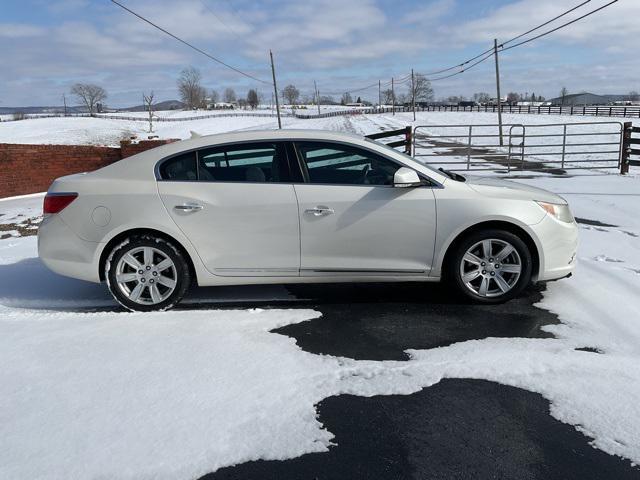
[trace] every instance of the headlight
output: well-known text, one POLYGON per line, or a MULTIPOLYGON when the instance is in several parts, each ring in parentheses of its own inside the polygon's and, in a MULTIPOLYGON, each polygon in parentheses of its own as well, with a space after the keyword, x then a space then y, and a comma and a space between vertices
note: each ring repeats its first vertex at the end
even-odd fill
POLYGON ((574 218, 567 204, 555 204, 544 202, 537 201, 536 203, 544 210, 558 220, 567 223, 574 223, 574 218))

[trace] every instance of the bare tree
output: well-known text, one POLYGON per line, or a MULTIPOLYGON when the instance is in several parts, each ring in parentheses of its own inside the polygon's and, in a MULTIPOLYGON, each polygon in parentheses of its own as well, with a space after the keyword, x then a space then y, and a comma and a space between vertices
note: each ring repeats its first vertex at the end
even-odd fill
POLYGON ((101 87, 97 85, 91 84, 75 83, 71 89, 71 93, 77 97, 85 106, 92 117, 97 104, 104 101, 107 97, 106 91, 101 87))
POLYGON ((520 101, 521 97, 521 95, 515 92, 509 92, 507 96, 507 103, 512 104, 514 104, 520 101))
POLYGON ((640 99, 640 94, 636 91, 630 91, 628 95, 630 101, 635 102, 639 101, 640 99))
POLYGON ((491 95, 489 93, 483 92, 477 92, 479 93, 474 93, 473 98, 474 101, 481 104, 485 104, 489 103, 491 99, 491 95))
POLYGON ((463 95, 455 95, 447 97, 446 101, 450 104, 457 104, 462 101, 466 101, 466 97, 463 95))
POLYGON ((568 89, 566 87, 562 87, 561 91, 560 92, 561 101, 561 105, 565 105, 566 98, 569 93, 568 89))
POLYGON ((149 95, 143 93, 143 97, 144 105, 148 113, 149 129, 149 133, 153 133, 153 107, 154 93, 152 90, 149 95))
POLYGON ((215 107, 215 104, 219 102, 219 98, 220 98, 218 91, 214 89, 213 88, 210 92, 209 96, 210 104, 215 107))
POLYGON ((341 103, 342 105, 346 105, 350 103, 353 103, 353 100, 351 95, 349 92, 345 92, 342 96, 341 99, 341 103))
POLYGON ((256 109, 259 103, 257 90, 253 89, 250 89, 247 94, 247 102, 251 109, 256 109))
POLYGON ((236 94, 233 88, 226 88, 223 94, 223 98, 224 102, 228 103, 232 103, 236 102, 236 94))
POLYGON ((298 89, 294 85, 290 84, 284 88, 282 93, 283 97, 289 105, 295 105, 298 100, 300 93, 298 89))
POLYGON ((182 70, 177 82, 178 87, 181 99, 188 109, 196 109, 202 107, 205 102, 206 92, 201 83, 201 73, 195 68, 190 66, 182 70))
POLYGON ((337 103, 336 102, 333 96, 327 95, 323 95, 325 96, 320 96, 320 104, 329 105, 334 105, 337 103))
POLYGON ((432 102, 434 99, 434 92, 430 82, 424 75, 420 74, 416 74, 414 78, 412 97, 417 102, 432 102))
POLYGON ((381 92, 382 102, 383 104, 388 105, 392 103, 393 101, 393 91, 390 89, 386 89, 381 92))
POLYGON ((406 103, 410 103, 411 99, 411 95, 410 92, 405 93, 401 92, 403 93, 397 93, 396 96, 396 104, 399 105, 403 105, 406 103))

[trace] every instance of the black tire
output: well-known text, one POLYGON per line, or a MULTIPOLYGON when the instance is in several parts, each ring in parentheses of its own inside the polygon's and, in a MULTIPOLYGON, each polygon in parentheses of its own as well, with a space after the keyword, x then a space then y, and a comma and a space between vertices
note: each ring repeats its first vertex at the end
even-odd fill
MULTIPOLYGON (((150 235, 137 235, 126 239, 112 249, 105 264, 105 276, 109 290, 116 300, 125 308, 132 311, 163 311, 171 308, 181 301, 192 282, 192 277, 188 262, 179 249, 170 241, 150 235), (170 279, 176 282, 171 292, 169 287, 161 286, 158 281, 155 288, 167 288, 163 293, 167 297, 156 303, 142 303, 133 301, 123 292, 116 279, 118 265, 124 256, 145 247, 151 247, 160 253, 160 259, 164 255, 173 262, 174 269, 169 271, 170 279)), ((145 292, 149 294, 139 300, 152 302, 149 286, 147 283, 145 292)), ((137 285, 140 281, 134 281, 132 285, 137 285)))
MULTIPOLYGON (((461 294, 476 303, 489 304, 496 304, 505 302, 517 296, 531 281, 533 262, 530 250, 521 238, 511 232, 495 229, 487 229, 472 233, 460 241, 456 246, 450 257, 445 271, 446 279, 453 284, 461 294), (489 239, 506 242, 514 248, 520 260, 521 269, 518 277, 512 277, 511 274, 500 272, 500 274, 513 281, 511 289, 504 293, 495 293, 491 296, 481 296, 464 282, 462 275, 461 264, 467 251, 480 242, 489 239)), ((499 286, 495 278, 498 270, 494 268, 496 264, 490 264, 491 269, 495 270, 493 278, 487 276, 489 286, 493 286, 493 290, 499 291, 499 286)), ((474 280, 475 284, 481 283, 485 274, 474 280)), ((497 264, 499 269, 501 266, 504 270, 504 265, 497 264)), ((507 258, 518 258, 515 255, 507 258)))

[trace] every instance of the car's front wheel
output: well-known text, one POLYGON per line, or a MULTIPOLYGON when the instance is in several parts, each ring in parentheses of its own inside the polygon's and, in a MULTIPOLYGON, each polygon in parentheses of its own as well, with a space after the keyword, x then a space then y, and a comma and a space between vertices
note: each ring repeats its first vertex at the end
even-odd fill
POLYGON ((110 254, 105 265, 105 276, 110 291, 116 300, 127 309, 137 311, 144 311, 165 310, 172 307, 180 301, 186 292, 191 282, 191 276, 188 264, 184 256, 171 242, 148 235, 142 235, 128 238, 114 248, 110 254))
POLYGON ((527 246, 519 237, 508 231, 488 229, 476 232, 463 239, 457 246, 448 268, 448 274, 463 294, 474 301, 482 303, 500 303, 513 298, 521 292, 531 281, 532 268, 532 255, 527 246))

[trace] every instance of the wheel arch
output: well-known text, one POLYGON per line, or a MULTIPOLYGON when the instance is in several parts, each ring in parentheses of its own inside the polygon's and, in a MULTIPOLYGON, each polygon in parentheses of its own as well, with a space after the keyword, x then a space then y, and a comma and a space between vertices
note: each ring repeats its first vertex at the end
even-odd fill
POLYGON ((449 263, 457 246, 469 235, 482 230, 493 229, 505 230, 519 237, 525 243, 531 254, 533 263, 532 266, 532 274, 531 278, 535 281, 538 277, 540 271, 542 256, 539 247, 531 233, 526 230, 517 224, 501 220, 490 220, 481 222, 470 226, 458 233, 455 237, 449 244, 446 249, 441 265, 440 265, 443 276, 446 271, 446 267, 449 263))
POLYGON ((188 251, 181 242, 167 233, 151 228, 136 228, 123 231, 116 235, 107 242, 100 255, 98 266, 98 270, 100 281, 105 281, 104 269, 107 259, 113 248, 122 242, 127 238, 132 236, 147 235, 151 235, 167 241, 173 244, 185 258, 189 267, 192 278, 197 280, 197 272, 192 258, 188 251))

